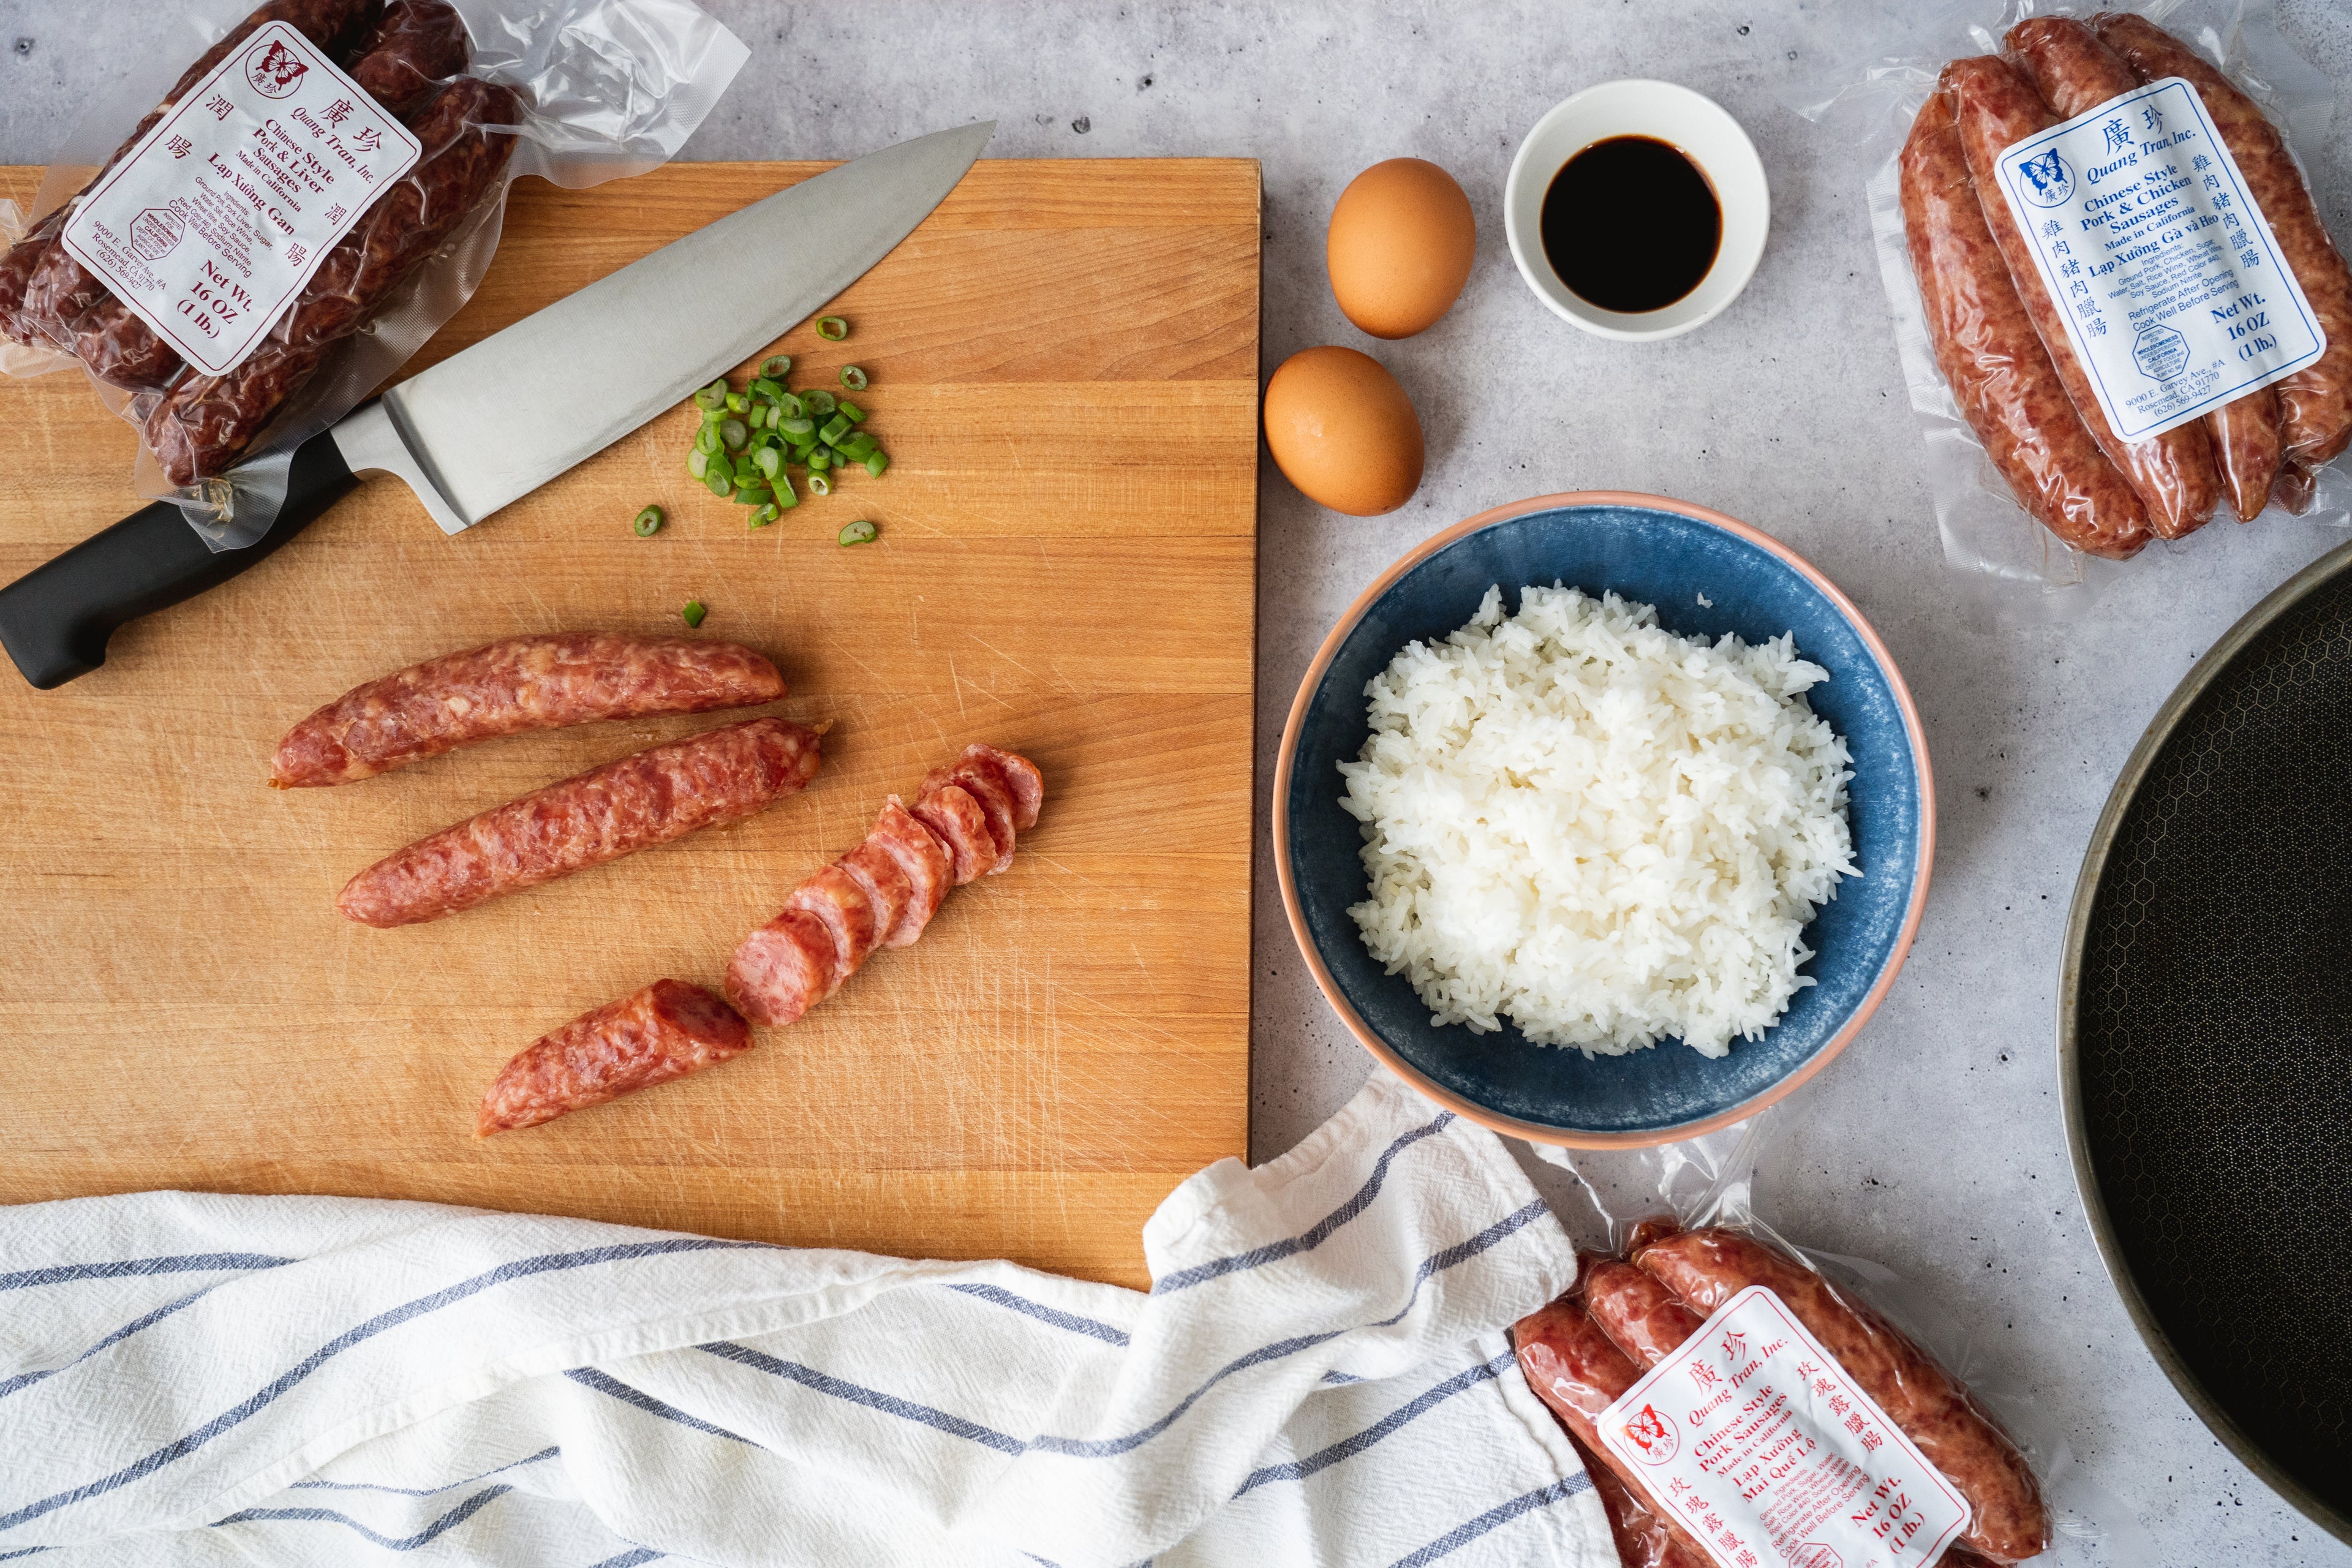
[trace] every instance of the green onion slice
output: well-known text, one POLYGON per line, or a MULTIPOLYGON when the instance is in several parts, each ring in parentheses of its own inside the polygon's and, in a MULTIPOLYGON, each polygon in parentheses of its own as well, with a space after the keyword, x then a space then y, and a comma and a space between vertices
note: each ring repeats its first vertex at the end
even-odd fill
POLYGON ((796 395, 788 392, 779 400, 778 410, 783 418, 801 418, 806 412, 803 400, 796 395))
POLYGON ((863 466, 871 478, 879 479, 889 464, 887 455, 878 449, 865 458, 863 466))
POLYGON ((719 428, 721 442, 730 453, 739 451, 748 445, 751 431, 743 420, 737 418, 730 418, 719 428))
POLYGON ((799 504, 799 498, 793 489, 789 478, 781 474, 776 477, 774 486, 775 493, 772 503, 778 510, 787 510, 799 504))
POLYGON ((724 499, 731 493, 733 487, 730 478, 714 468, 706 477, 706 485, 714 495, 724 499))
POLYGON ((773 479, 782 466, 782 454, 772 447, 763 447, 753 455, 754 464, 764 477, 773 479))
POLYGON ((733 499, 739 505, 758 506, 766 504, 773 500, 773 492, 764 486, 748 485, 737 491, 733 499))
POLYGON ((849 328, 845 320, 837 316, 820 317, 815 324, 815 331, 820 338, 829 342, 841 342, 848 335, 849 328))
POLYGON ((710 454, 698 448, 689 454, 687 466, 690 476, 698 481, 704 480, 708 475, 710 454))
POLYGON ((706 454, 717 451, 720 444, 719 426, 716 425, 705 425, 698 434, 694 445, 696 451, 706 454))
POLYGON ((862 368, 854 364, 844 366, 840 372, 840 383, 845 388, 854 391, 865 390, 868 385, 868 377, 862 368))
POLYGON ((749 391, 754 397, 769 401, 772 401, 782 396, 784 388, 774 381, 762 376, 755 378, 750 383, 749 391))
POLYGON ((863 422, 867 416, 862 408, 845 399, 841 399, 837 405, 837 411, 849 418, 854 422, 863 422))
POLYGON ((799 437, 813 436, 815 428, 814 420, 805 416, 788 417, 778 426, 781 434, 795 438, 796 444, 799 437))
POLYGON ((750 399, 746 394, 740 392, 729 392, 724 397, 724 405, 729 412, 740 415, 747 411, 750 406, 750 399))
POLYGON ((728 391, 728 384, 724 376, 694 393, 693 401, 698 407, 706 411, 716 410, 723 405, 728 391))
POLYGON ((830 468, 834 460, 834 454, 824 447, 813 448, 805 459, 807 465, 813 471, 822 471, 830 468))
POLYGON ((689 600, 681 612, 683 620, 689 629, 698 628, 703 622, 708 613, 706 607, 698 600, 689 600))
POLYGON ((805 413, 814 418, 823 419, 829 416, 836 411, 838 402, 832 393, 820 388, 811 390, 802 395, 805 413))
POLYGON ((637 513, 633 522, 634 532, 640 537, 650 537, 662 527, 664 521, 664 512, 658 505, 647 505, 637 513))
POLYGON ((851 427, 848 418, 836 413, 817 432, 820 440, 830 446, 835 444, 846 435, 851 427))
POLYGON ((821 471, 812 471, 807 479, 811 494, 817 496, 828 496, 832 489, 832 484, 826 474, 821 471))
POLYGON ((837 444, 835 449, 840 456, 854 461, 861 461, 879 447, 873 436, 861 432, 848 437, 837 444))
POLYGON ((837 535, 837 543, 845 547, 873 542, 877 536, 878 531, 876 524, 869 521, 860 520, 850 523, 842 528, 837 535))
POLYGON ((748 526, 751 528, 763 527, 777 521, 780 515, 779 508, 773 502, 761 506, 748 520, 748 526))
POLYGON ((780 354, 768 357, 761 363, 759 369, 761 375, 781 381, 789 373, 793 360, 788 355, 780 354))

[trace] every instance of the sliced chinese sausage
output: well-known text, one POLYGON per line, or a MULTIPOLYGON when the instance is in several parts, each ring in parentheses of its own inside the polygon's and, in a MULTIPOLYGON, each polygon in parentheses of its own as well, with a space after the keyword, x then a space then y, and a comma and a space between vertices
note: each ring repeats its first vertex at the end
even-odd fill
POLYGON ((790 906, 744 941, 731 958, 725 985, 730 1000, 754 1022, 773 1026, 793 1023, 831 991, 836 955, 833 935, 822 920, 803 909, 790 906))
POLYGON ((960 784, 947 784, 921 794, 912 810, 914 816, 947 847, 951 856, 954 884, 961 887, 996 867, 999 853, 982 805, 960 784))
POLYGON ((1025 757, 981 743, 969 744, 960 759, 960 765, 983 764, 992 768, 1013 797, 1014 827, 1024 832, 1036 826, 1044 796, 1044 782, 1039 769, 1025 757))
POLYGON ((573 1110, 695 1072, 740 1054, 752 1044, 746 1020, 719 998, 700 987, 665 978, 628 997, 592 1010, 538 1040, 511 1059, 486 1092, 478 1117, 477 1136, 541 1124, 573 1110))
POLYGON ((813 914, 825 926, 834 947, 835 961, 824 994, 828 994, 859 968, 877 944, 877 911, 862 883, 836 863, 822 868, 786 898, 786 905, 813 914))
POLYGON ((1969 1548, 2000 1563, 2020 1563, 2048 1549, 2051 1523, 2036 1480, 2017 1447, 1947 1370, 1879 1314, 1837 1289, 1826 1278, 1797 1258, 1751 1236, 1717 1226, 1673 1234, 1641 1248, 1632 1259, 1703 1318, 1750 1286, 1767 1286, 1967 1501, 1971 1516, 1960 1540, 1969 1548))
POLYGON ((946 770, 935 770, 927 776, 919 794, 919 801, 950 785, 958 786, 979 805, 996 853, 982 868, 986 873, 1001 872, 1011 866, 1015 846, 1015 804, 1000 771, 984 760, 967 759, 946 770))
POLYGON ((907 879, 909 889, 906 905, 884 941, 887 946, 897 948, 912 944, 933 918, 954 883, 951 856, 940 840, 911 815, 898 796, 888 797, 865 845, 888 858, 907 879))
POLYGON ((843 872, 856 880, 872 909, 872 934, 868 946, 885 943, 895 934, 911 902, 912 884, 905 869, 872 832, 868 837, 834 864, 843 872))

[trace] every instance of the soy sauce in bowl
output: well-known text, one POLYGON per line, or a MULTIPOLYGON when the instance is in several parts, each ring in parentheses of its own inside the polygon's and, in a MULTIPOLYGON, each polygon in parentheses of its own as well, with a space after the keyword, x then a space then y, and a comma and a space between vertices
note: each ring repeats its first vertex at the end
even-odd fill
POLYGON ((1540 238, 1545 257, 1563 285, 1601 310, 1630 314, 1663 310, 1696 289, 1715 263, 1722 237, 1722 212, 1713 186, 1690 159, 1669 142, 1644 135, 1616 135, 1579 150, 1555 175, 1541 205, 1540 238))

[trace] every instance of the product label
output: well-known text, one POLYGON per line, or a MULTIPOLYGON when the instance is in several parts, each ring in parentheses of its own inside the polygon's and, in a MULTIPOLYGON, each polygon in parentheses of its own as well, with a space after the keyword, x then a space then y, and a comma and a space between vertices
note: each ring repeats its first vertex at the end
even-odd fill
POLYGON ((167 112, 142 143, 79 201, 60 237, 65 247, 190 363, 206 374, 221 375, 243 360, 370 205, 418 162, 422 148, 415 137, 298 32, 281 21, 264 26, 167 112))
POLYGON ((1710 1317, 1701 1330, 1603 1412, 1597 1425, 1601 1438, 1722 1568, 1910 1568, 1931 1563, 1966 1525, 1966 1502, 1768 1288, 1746 1288, 1710 1317))
POLYGON ((2150 438, 2311 363, 2326 348, 2325 335, 2199 96, 2183 79, 2167 77, 2007 148, 1997 161, 1999 182, 2112 427, 2127 442, 2150 438))

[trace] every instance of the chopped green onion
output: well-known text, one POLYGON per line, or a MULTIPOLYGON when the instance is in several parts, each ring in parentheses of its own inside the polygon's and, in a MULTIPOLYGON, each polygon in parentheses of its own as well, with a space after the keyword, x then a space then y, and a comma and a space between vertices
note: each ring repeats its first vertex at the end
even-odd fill
POLYGON ((812 449, 804 460, 812 470, 820 472, 831 467, 834 459, 834 454, 822 447, 812 449))
POLYGON ((750 528, 761 528, 773 522, 780 517, 779 508, 772 502, 760 507, 747 521, 750 528))
POLYGON ((690 599, 682 610, 682 618, 689 629, 698 628, 706 617, 708 609, 698 601, 690 599))
POLYGON ((822 339, 831 342, 842 342, 848 334, 848 323, 842 318, 835 316, 820 317, 815 324, 816 334, 822 339))
POLYGON ((781 474, 775 477, 774 487, 775 494, 772 505, 780 510, 790 509, 799 504, 799 498, 793 489, 788 477, 781 474))
POLYGON ((877 536, 878 531, 876 524, 869 521, 860 520, 845 525, 837 535, 837 543, 845 547, 873 542, 877 536))
POLYGON ((856 422, 863 422, 866 416, 863 409, 845 399, 838 401, 837 411, 856 422))
POLYGON ((792 356, 780 354, 769 357, 761 362, 759 369, 761 375, 780 381, 789 373, 793 363, 792 356))
POLYGON ((832 393, 822 389, 813 389, 802 395, 805 413, 814 418, 821 419, 830 416, 837 409, 837 401, 832 393))
POLYGON ((823 471, 813 471, 809 476, 807 481, 811 494, 817 496, 828 496, 832 489, 831 481, 823 471))
POLYGON ((730 392, 725 397, 725 405, 729 412, 740 415, 749 410, 751 401, 747 394, 740 392, 730 392))
POLYGON ((749 384, 748 391, 754 397, 772 401, 782 395, 784 388, 773 380, 762 376, 754 378, 749 384))
POLYGON ((796 438, 813 436, 815 428, 814 421, 805 416, 785 418, 778 426, 782 434, 796 438))
POLYGON ((868 385, 867 374, 858 366, 852 364, 843 366, 839 377, 841 384, 846 389, 854 391, 865 390, 868 385))
POLYGON ((719 427, 716 425, 705 425, 698 434, 694 445, 696 451, 706 454, 717 451, 720 444, 719 427))
POLYGON ((753 455, 754 464, 762 475, 772 479, 782 467, 782 454, 772 447, 763 447, 753 455))
POLYGON ((850 437, 838 444, 835 449, 839 456, 853 461, 861 461, 878 447, 878 444, 871 435, 859 433, 850 437))
POLYGON ((650 537, 662 527, 664 521, 664 511, 658 505, 647 505, 637 513, 633 523, 634 532, 640 537, 650 537))
POLYGON ((698 407, 706 411, 716 410, 723 405, 728 391, 728 383, 723 376, 694 394, 693 401, 698 407))
POLYGON ((732 491, 733 487, 730 478, 714 469, 708 476, 705 482, 712 493, 721 499, 727 498, 732 491))
POLYGON ((689 454, 687 466, 690 476, 698 481, 704 480, 708 475, 710 455, 698 448, 689 454))
POLYGON ((878 479, 888 466, 889 460, 887 454, 877 448, 864 459, 864 467, 870 477, 878 479))
POLYGON ((709 456, 707 468, 708 474, 716 476, 730 482, 737 477, 735 466, 724 453, 715 453, 709 456))
POLYGON ((835 414, 817 432, 819 438, 828 446, 835 444, 846 435, 851 427, 850 421, 845 416, 835 414))
POLYGON ((739 504, 756 506, 767 504, 773 500, 773 492, 764 486, 746 486, 737 491, 733 499, 739 504))
POLYGON ((729 452, 738 452, 748 445, 750 437, 749 428, 743 420, 737 418, 730 418, 719 428, 721 442, 729 452))
POLYGON ((778 412, 783 418, 800 418, 806 413, 803 400, 796 395, 788 392, 778 401, 778 412))

